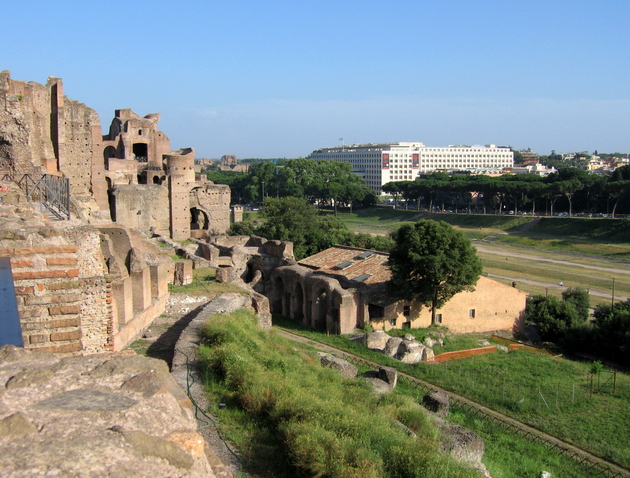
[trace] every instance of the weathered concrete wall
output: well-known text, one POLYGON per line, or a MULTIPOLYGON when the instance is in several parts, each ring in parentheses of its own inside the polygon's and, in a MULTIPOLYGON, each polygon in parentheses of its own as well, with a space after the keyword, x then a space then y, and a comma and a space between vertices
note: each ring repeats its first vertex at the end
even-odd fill
POLYGON ((165 212, 169 210, 169 196, 167 187, 154 184, 144 185, 118 185, 113 192, 116 208, 116 222, 127 227, 136 228, 147 233, 152 229, 160 235, 170 236, 169 216, 165 212))

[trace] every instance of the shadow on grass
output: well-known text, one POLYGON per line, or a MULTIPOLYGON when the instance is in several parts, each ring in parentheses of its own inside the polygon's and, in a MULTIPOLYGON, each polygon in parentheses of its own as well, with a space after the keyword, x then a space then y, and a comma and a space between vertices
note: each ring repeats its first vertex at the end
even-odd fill
POLYGON ((176 344, 182 332, 197 315, 201 308, 207 304, 202 304, 179 319, 173 324, 150 345, 146 351, 146 356, 163 360, 167 362, 169 368, 171 368, 176 344))

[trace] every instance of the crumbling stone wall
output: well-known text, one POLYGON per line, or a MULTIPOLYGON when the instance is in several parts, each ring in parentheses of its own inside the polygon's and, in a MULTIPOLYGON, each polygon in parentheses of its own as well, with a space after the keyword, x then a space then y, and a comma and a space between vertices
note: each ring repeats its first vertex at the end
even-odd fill
POLYGON ((9 71, 2 71, 0 75, 0 142, 0 168, 8 170, 18 179, 25 173, 39 175, 43 173, 56 174, 62 172, 70 181, 71 195, 79 197, 91 196, 91 167, 93 159, 94 143, 99 140, 101 127, 97 113, 92 109, 76 101, 66 99, 63 93, 62 79, 50 77, 45 86, 37 83, 11 80, 9 71))
POLYGON ((217 280, 223 282, 243 282, 251 287, 255 291, 265 295, 271 288, 271 275, 276 268, 296 263, 293 252, 293 246, 292 242, 274 240, 270 241, 264 238, 256 236, 237 236, 217 235, 204 242, 198 242, 205 259, 217 266, 217 280))
MULTIPOLYGON (((10 257, 23 338, 26 348, 65 354, 97 353, 121 349, 129 343, 165 309, 168 296, 168 282, 172 277, 171 261, 167 258, 161 258, 159 249, 135 231, 119 227, 99 229, 75 219, 68 221, 52 221, 29 205, 18 201, 16 205, 0 205, 0 256, 10 257)), ((10 193, 2 190, 0 197, 10 193)))
POLYGON ((151 114, 141 117, 128 108, 116 110, 107 135, 102 135, 99 117, 93 109, 65 97, 61 78, 50 77, 45 86, 37 83, 12 80, 7 70, 0 73, 0 172, 11 172, 17 179, 27 172, 37 179, 44 173, 62 175, 69 179, 72 198, 81 215, 95 225, 113 220, 128 227, 139 228, 147 233, 153 230, 161 234, 168 232, 171 238, 182 240, 189 238, 193 229, 195 237, 204 237, 216 233, 225 233, 230 227, 230 191, 228 186, 214 184, 201 177, 196 178, 194 168, 194 151, 191 147, 170 152, 170 139, 158 129, 160 114, 151 114), (156 210, 163 207, 166 196, 168 205, 158 214, 156 210), (133 213, 129 209, 130 203, 134 207, 133 213))

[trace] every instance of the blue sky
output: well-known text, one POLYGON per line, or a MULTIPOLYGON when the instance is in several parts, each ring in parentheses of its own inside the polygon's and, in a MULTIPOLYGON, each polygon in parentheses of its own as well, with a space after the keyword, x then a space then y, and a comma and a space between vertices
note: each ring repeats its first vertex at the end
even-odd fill
POLYGON ((630 3, 626 0, 530 0, 354 1, 206 0, 101 2, 97 1, 2 1, 3 26, 0 41, 0 70, 9 69, 13 79, 45 83, 48 76, 62 77, 66 95, 96 109, 106 132, 116 109, 129 107, 139 115, 161 112, 160 128, 171 140, 171 148, 194 147, 198 157, 294 157, 305 156, 317 148, 345 143, 420 141, 431 147, 453 144, 494 144, 533 149, 542 154, 573 151, 630 152, 630 36, 626 24, 630 16, 630 3))

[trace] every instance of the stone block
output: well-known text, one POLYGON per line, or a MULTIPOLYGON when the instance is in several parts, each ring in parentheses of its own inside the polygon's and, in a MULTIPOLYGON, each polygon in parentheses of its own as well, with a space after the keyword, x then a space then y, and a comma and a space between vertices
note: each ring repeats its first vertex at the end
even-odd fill
POLYGON ((132 294, 131 277, 126 278, 112 284, 112 291, 114 299, 114 303, 115 307, 113 307, 114 317, 116 325, 116 329, 120 328, 125 324, 132 320, 133 316, 133 307, 132 294))
POLYGON ((78 352, 82 350, 82 344, 80 343, 71 343, 73 344, 68 344, 60 345, 56 347, 56 352, 59 353, 69 353, 78 352))
POLYGON ((63 341, 76 340, 81 338, 81 333, 80 329, 75 331, 63 332, 54 332, 50 334, 50 341, 63 341))
POLYGON ((74 302, 78 302, 81 300, 81 296, 78 294, 71 293, 73 294, 49 295, 38 296, 28 297, 26 300, 25 305, 37 305, 56 304, 60 304, 74 302))
POLYGON ((25 280, 40 279, 59 278, 63 278, 78 277, 79 273, 79 269, 71 269, 67 270, 42 271, 28 272, 13 272, 13 280, 25 280))
POLYGON ((35 308, 30 308, 28 309, 22 308, 19 310, 19 314, 21 319, 27 319, 31 318, 40 317, 42 314, 42 308, 40 307, 33 307, 35 308))
POLYGON ((396 369, 391 367, 387 367, 381 366, 378 373, 378 378, 384 381, 389 384, 392 388, 396 388, 398 377, 398 373, 396 369))
POLYGON ((73 281, 60 281, 48 284, 48 290, 52 291, 63 290, 76 289, 80 287, 80 281, 75 280, 73 281))
POLYGON ((49 265, 57 265, 72 266, 76 266, 77 264, 77 259, 75 258, 47 258, 45 262, 49 265))
POLYGON ((18 295, 30 295, 34 294, 35 290, 34 286, 17 286, 19 287, 15 287, 15 294, 18 295))
POLYGON ((72 327, 76 327, 80 326, 80 319, 78 318, 73 318, 71 319, 64 319, 54 320, 50 323, 50 327, 53 328, 72 327))
POLYGON ((427 394, 423 397, 423 405, 429 410, 435 413, 439 416, 443 417, 447 417, 449 412, 450 402, 449 395, 445 392, 440 391, 427 394))
POLYGON ((150 266, 151 286, 151 294, 152 298, 157 299, 167 294, 168 294, 168 282, 173 278, 173 265, 170 263, 165 263, 152 266, 150 266))
POLYGON ((78 314, 82 311, 79 305, 69 305, 67 306, 49 307, 49 315, 65 315, 78 314))
POLYGON ((73 253, 77 252, 77 246, 57 246, 55 247, 42 247, 22 248, 13 250, 13 255, 20 255, 43 254, 54 254, 73 253))
POLYGON ((33 344, 46 342, 50 339, 49 338, 48 334, 35 334, 29 336, 29 343, 33 344))
POLYGON ((382 351, 385 347, 390 337, 385 332, 381 330, 376 331, 365 334, 365 343, 366 347, 372 350, 377 350, 382 351))
POLYGON ((174 285, 186 285, 192 283, 193 277, 193 261, 175 261, 175 268, 174 285))
POLYGON ((322 366, 327 367, 333 368, 339 371, 342 376, 346 378, 353 378, 357 376, 358 370, 356 366, 345 360, 337 358, 329 354, 325 354, 321 356, 320 362, 322 366))
POLYGON ((390 357, 396 357, 398 353, 399 347, 403 340, 402 338, 398 337, 390 337, 387 342, 383 350, 383 354, 384 354, 390 357))
POLYGON ((138 272, 131 274, 133 301, 133 308, 135 312, 143 311, 151 305, 151 279, 149 267, 145 267, 138 272))

